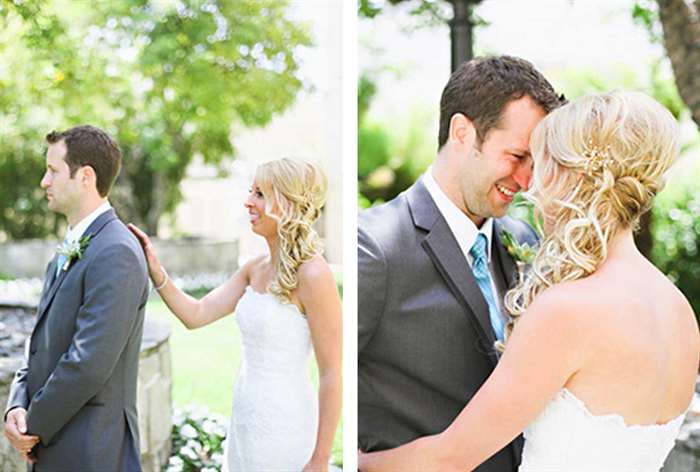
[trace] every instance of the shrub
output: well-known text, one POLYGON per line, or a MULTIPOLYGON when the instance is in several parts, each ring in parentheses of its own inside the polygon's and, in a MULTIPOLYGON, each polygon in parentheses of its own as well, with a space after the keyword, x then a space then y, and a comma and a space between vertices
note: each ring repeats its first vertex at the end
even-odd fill
POLYGON ((223 447, 227 432, 223 418, 219 415, 209 413, 206 408, 198 407, 187 407, 182 411, 176 410, 173 416, 172 445, 172 454, 168 464, 162 469, 166 472, 220 472, 223 460, 223 447))
POLYGON ((657 267, 665 273, 684 294, 689 300, 700 323, 700 191, 690 181, 695 180, 690 178, 688 184, 669 189, 657 198, 653 210, 654 215, 652 230, 654 241, 652 260, 657 267))

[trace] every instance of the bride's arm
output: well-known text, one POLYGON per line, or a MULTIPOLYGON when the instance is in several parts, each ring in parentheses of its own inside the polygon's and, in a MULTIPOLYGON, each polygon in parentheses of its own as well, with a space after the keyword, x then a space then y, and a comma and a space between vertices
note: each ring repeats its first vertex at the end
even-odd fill
POLYGON ((506 350, 493 373, 448 428, 442 433, 420 439, 394 449, 366 454, 360 453, 359 465, 362 472, 412 470, 468 471, 472 470, 509 443, 538 415, 567 381, 584 364, 593 344, 591 316, 572 298, 569 288, 557 286, 541 294, 518 323, 508 342, 506 350))
POLYGON ((342 335, 341 302, 331 270, 323 258, 319 256, 302 265, 298 271, 299 285, 297 294, 307 316, 319 372, 319 419, 316 443, 312 456, 304 470, 327 470, 333 441, 340 415, 342 398, 342 363, 341 359, 342 347, 342 335))
POLYGON ((243 266, 226 282, 210 292, 200 300, 188 295, 177 287, 169 280, 164 272, 147 235, 133 224, 128 224, 129 229, 136 235, 144 250, 148 264, 150 276, 161 297, 168 307, 188 329, 195 329, 211 323, 232 312, 249 283, 249 275, 250 267, 257 262, 260 258, 253 259, 243 266))

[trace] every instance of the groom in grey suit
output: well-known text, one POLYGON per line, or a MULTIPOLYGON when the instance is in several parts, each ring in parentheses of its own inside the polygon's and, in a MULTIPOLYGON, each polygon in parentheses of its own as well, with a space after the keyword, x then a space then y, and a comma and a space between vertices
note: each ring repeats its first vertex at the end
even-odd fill
POLYGON ((138 363, 148 285, 146 264, 142 249, 136 239, 116 216, 106 197, 120 169, 121 155, 118 146, 105 132, 90 126, 78 126, 61 133, 53 132, 48 135, 47 169, 40 186, 46 191, 49 209, 67 216, 69 226, 65 243, 48 265, 34 329, 29 340, 25 364, 16 374, 12 384, 5 416, 5 435, 29 463, 29 470, 42 471, 140 471, 139 440, 136 404, 136 391, 138 363))
MULTIPOLYGON (((438 155, 430 169, 410 188, 390 202, 360 213, 358 241, 358 437, 360 450, 370 452, 396 447, 422 436, 438 433, 447 427, 491 374, 499 358, 493 344, 502 337, 505 323, 502 296, 516 282, 516 264, 500 239, 504 230, 510 231, 521 243, 536 244, 536 233, 526 224, 504 215, 516 192, 528 189, 533 165, 528 148, 530 134, 539 121, 560 102, 551 85, 529 62, 509 56, 479 58, 461 65, 450 78, 441 97, 438 155)), ((510 472, 518 469, 522 445, 520 437, 476 469, 483 472, 510 472)))

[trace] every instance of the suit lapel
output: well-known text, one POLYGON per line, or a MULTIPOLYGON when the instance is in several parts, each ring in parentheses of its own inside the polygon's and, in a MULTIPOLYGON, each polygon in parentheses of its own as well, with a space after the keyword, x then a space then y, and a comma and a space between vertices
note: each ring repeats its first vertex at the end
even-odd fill
POLYGON ((467 314, 470 322, 477 321, 476 329, 486 348, 490 351, 495 339, 489 316, 488 306, 468 264, 455 238, 421 180, 419 180, 407 194, 410 209, 416 226, 428 231, 427 235, 421 244, 426 251, 450 289, 467 305, 472 314, 467 314))
POLYGON ((44 284, 42 290, 39 304, 37 310, 37 314, 43 312, 47 303, 50 290, 56 279, 56 267, 58 254, 54 254, 53 259, 49 263, 46 270, 44 280, 44 284))
MULTIPOLYGON (((61 270, 57 277, 50 286, 48 294, 42 298, 38 312, 36 324, 38 325, 46 312, 56 294, 71 268, 77 263, 73 261, 66 270, 61 270)), ((116 218, 115 212, 111 209, 97 217, 97 218, 87 229, 84 233, 84 236, 91 235, 91 241, 105 225, 116 218)), ((55 274, 57 257, 54 257, 54 259, 50 265, 53 269, 55 274)))
POLYGON ((508 252, 505 246, 501 241, 500 236, 502 231, 505 229, 498 219, 494 219, 494 224, 493 228, 494 232, 493 239, 493 247, 497 254, 498 264, 506 281, 506 290, 514 287, 517 281, 517 269, 516 264, 512 256, 508 252))

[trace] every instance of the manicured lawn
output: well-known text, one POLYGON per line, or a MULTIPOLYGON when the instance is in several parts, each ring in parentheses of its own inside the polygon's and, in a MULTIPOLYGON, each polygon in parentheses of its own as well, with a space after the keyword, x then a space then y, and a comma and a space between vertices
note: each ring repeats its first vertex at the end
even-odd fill
MULTIPOLYGON (((176 408, 194 404, 206 406, 209 410, 223 415, 228 418, 231 412, 231 407, 233 383, 239 367, 240 351, 240 333, 232 316, 228 316, 208 326, 195 330, 189 331, 171 314, 159 298, 155 297, 147 305, 147 316, 154 320, 166 322, 171 326, 172 332, 170 342, 172 356, 173 400, 176 408)), ((333 455, 333 463, 342 464, 342 419, 334 440, 333 455)), ((317 386, 318 372, 314 361, 312 368, 312 378, 317 386)))

